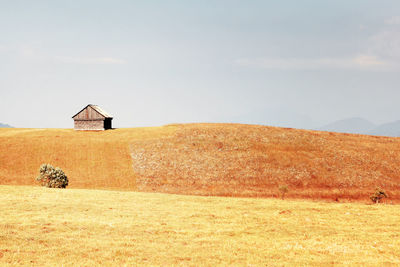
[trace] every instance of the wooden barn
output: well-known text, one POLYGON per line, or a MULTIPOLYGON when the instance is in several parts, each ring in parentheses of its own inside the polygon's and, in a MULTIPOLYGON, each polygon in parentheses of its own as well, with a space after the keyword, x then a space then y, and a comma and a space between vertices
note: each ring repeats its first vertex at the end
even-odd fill
POLYGON ((84 108, 72 117, 74 121, 74 130, 103 130, 112 129, 112 121, 113 117, 96 105, 89 104, 84 108))

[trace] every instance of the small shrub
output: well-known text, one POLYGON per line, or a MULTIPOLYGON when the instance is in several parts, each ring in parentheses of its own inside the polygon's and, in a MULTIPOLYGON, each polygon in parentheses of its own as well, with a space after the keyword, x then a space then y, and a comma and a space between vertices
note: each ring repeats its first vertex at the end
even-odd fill
POLYGON ((51 188, 65 188, 68 184, 68 179, 64 172, 59 168, 58 167, 54 168, 52 165, 48 164, 42 164, 40 167, 38 177, 35 179, 40 182, 41 182, 42 186, 45 186, 51 188))
POLYGON ((385 197, 387 197, 387 195, 384 190, 380 188, 376 188, 375 192, 370 196, 371 201, 375 202, 373 203, 378 203, 385 197))
POLYGON ((283 186, 279 186, 279 190, 281 194, 281 198, 284 199, 285 195, 289 190, 287 185, 281 185, 283 186))

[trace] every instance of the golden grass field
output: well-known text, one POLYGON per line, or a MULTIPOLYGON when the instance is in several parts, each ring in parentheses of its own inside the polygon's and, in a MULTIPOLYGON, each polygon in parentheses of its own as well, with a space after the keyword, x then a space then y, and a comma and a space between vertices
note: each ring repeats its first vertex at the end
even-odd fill
POLYGON ((397 205, 380 204, 370 205, 355 203, 336 203, 271 199, 193 196, 154 193, 77 189, 50 189, 37 186, 0 186, 0 265, 51 266, 96 266, 153 265, 215 266, 219 265, 244 266, 400 266, 400 215, 397 205))
POLYGON ((113 188, 127 190, 136 190, 135 174, 132 168, 132 162, 129 151, 129 142, 133 140, 145 140, 162 136, 167 136, 174 131, 174 127, 150 127, 146 128, 118 129, 117 130, 84 132, 71 129, 24 129, 6 128, 0 129, 0 184, 19 185, 33 185, 41 164, 46 163, 61 167, 66 173, 70 181, 69 187, 78 188, 113 188))
POLYGON ((83 132, 70 129, 0 129, 0 185, 34 185, 41 163, 48 163, 63 168, 69 179, 69 188, 115 189, 148 192, 160 192, 194 195, 231 196, 250 197, 279 197, 279 187, 286 185, 290 189, 286 197, 294 199, 320 199, 343 202, 353 201, 367 202, 377 186, 389 193, 388 203, 400 203, 400 138, 382 137, 324 132, 252 125, 230 124, 178 124, 158 127, 120 129, 96 132, 83 132))

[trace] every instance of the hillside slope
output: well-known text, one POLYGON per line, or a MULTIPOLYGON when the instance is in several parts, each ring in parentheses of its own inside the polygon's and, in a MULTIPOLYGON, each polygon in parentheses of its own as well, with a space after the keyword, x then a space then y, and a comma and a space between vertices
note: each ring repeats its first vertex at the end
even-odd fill
POLYGON ((343 198, 356 199, 367 199, 378 185, 388 191, 392 199, 399 198, 400 180, 400 168, 398 164, 400 157, 400 139, 392 138, 322 132, 250 125, 226 124, 194 124, 181 126, 175 135, 168 138, 145 141, 132 144, 132 153, 134 169, 138 173, 137 184, 139 190, 144 191, 163 192, 208 195, 266 197, 279 195, 278 186, 289 185, 289 195, 294 197, 339 199, 343 198))
POLYGON ((0 129, 0 184, 17 185, 33 185, 41 164, 46 163, 61 167, 69 178, 69 187, 76 188, 92 188, 115 189, 136 190, 135 175, 132 169, 131 158, 129 152, 129 142, 133 140, 143 140, 165 136, 174 132, 174 127, 149 127, 147 128, 119 129, 99 132, 93 131, 83 132, 70 129, 0 129))
POLYGON ((41 163, 48 162, 64 169, 70 180, 70 188, 104 188, 203 195, 262 197, 279 196, 279 186, 286 184, 289 188, 288 197, 298 198, 368 200, 368 197, 378 185, 387 191, 391 200, 400 200, 400 139, 394 138, 334 133, 240 124, 184 124, 150 128, 120 129, 102 132, 76 132, 72 130, 38 129, 0 129, 0 184, 33 184, 41 163))

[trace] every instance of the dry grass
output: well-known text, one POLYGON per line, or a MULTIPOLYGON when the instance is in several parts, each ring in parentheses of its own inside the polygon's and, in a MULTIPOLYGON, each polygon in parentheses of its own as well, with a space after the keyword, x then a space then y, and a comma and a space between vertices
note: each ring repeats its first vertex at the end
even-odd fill
POLYGON ((39 187, 17 186, 0 186, 0 265, 69 266, 173 265, 204 266, 226 265, 243 266, 266 266, 343 265, 354 266, 358 265, 379 266, 400 265, 400 216, 397 205, 373 205, 266 199, 255 199, 188 196, 153 193, 144 193, 75 189, 50 189, 39 187))
POLYGON ((339 201, 369 200, 376 187, 381 187, 389 194, 391 201, 400 201, 400 138, 394 138, 344 134, 251 125, 227 124, 190 124, 180 126, 175 135, 170 137, 137 142, 131 145, 134 169, 138 175, 136 179, 138 190, 145 191, 208 195, 258 197, 280 197, 279 187, 287 185, 289 189, 287 196, 293 198, 327 199, 339 201))
POLYGON ((145 140, 167 136, 174 132, 174 126, 160 127, 125 129, 95 132, 83 132, 70 129, 0 129, 0 184, 19 185, 33 185, 41 163, 48 163, 62 168, 66 173, 70 181, 70 187, 77 188, 101 188, 131 190, 136 190, 135 177, 132 167, 132 162, 129 153, 129 143, 134 140, 145 140))
POLYGON ((40 164, 47 163, 61 167, 69 177, 71 188, 87 188, 131 190, 201 195, 257 197, 280 197, 279 187, 287 185, 289 190, 286 197, 336 200, 341 201, 370 201, 369 197, 377 187, 383 188, 389 195, 389 201, 400 202, 400 138, 394 138, 332 133, 250 125, 228 124, 186 124, 160 127, 123 129, 100 132, 79 132, 69 129, 0 129, 0 184, 19 185, 34 185, 40 164))

